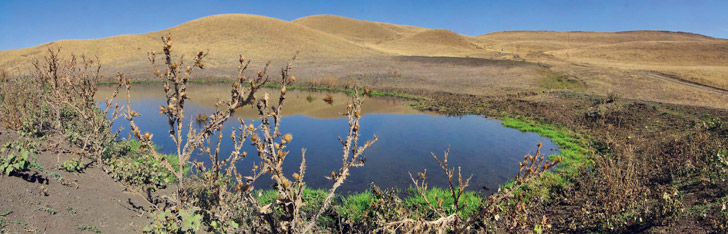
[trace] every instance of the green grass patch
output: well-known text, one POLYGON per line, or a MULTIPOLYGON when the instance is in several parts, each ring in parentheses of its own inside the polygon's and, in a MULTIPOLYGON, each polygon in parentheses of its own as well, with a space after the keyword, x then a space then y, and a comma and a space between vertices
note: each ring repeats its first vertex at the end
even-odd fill
MULTIPOLYGON (((133 138, 132 140, 118 141, 114 145, 107 153, 109 158, 107 161, 113 178, 128 185, 136 186, 140 186, 145 184, 154 186, 154 188, 158 188, 177 183, 177 179, 173 172, 170 172, 162 163, 149 153, 142 149, 143 144, 133 138)), ((164 155, 163 156, 169 163, 175 171, 179 171, 178 159, 177 155, 173 154, 164 155)), ((183 174, 188 175, 192 168, 189 164, 184 167, 183 174)), ((154 146, 158 149, 160 147, 154 146)))
POLYGON ((38 212, 45 212, 51 214, 49 215, 54 215, 58 212, 54 209, 49 207, 41 207, 43 208, 38 208, 35 210, 33 211, 38 212))
POLYGON ((0 214, 1 217, 7 216, 8 215, 14 212, 12 210, 8 210, 8 211, 1 213, 0 214))
MULTIPOLYGON (((332 202, 331 207, 335 207, 335 212, 342 216, 352 220, 359 221, 365 219, 365 214, 375 209, 374 205, 380 201, 369 189, 363 192, 341 195, 336 195, 332 202)), ((437 215, 429 209, 427 204, 424 199, 414 188, 409 188, 402 202, 403 206, 413 212, 417 218, 433 217, 437 215)), ((435 187, 427 190, 426 194, 427 198, 433 205, 437 207, 437 201, 436 197, 442 200, 442 208, 449 214, 455 213, 454 200, 448 190, 435 187)), ((482 204, 484 197, 475 192, 466 191, 462 196, 460 203, 463 208, 460 213, 466 218, 478 211, 478 207, 482 204)), ((308 204, 301 210, 304 212, 316 211, 322 204, 328 192, 327 190, 319 189, 306 189, 304 192, 304 199, 308 204)), ((259 204, 270 204, 278 197, 277 190, 268 189, 255 192, 261 195, 257 197, 259 204)))
MULTIPOLYGON (((312 212, 320 207, 329 191, 322 189, 317 189, 305 188, 303 194, 304 201, 308 204, 302 208, 302 212, 312 212)), ((259 192, 261 196, 257 196, 258 203, 263 204, 270 204, 278 198, 278 194, 276 190, 270 189, 260 190, 255 193, 259 192)))
MULTIPOLYGON (((407 196, 403 199, 404 205, 409 211, 416 211, 415 213, 418 218, 429 218, 437 216, 429 208, 427 203, 423 197, 412 187, 410 187, 407 192, 407 196)), ((436 187, 428 189, 425 193, 427 199, 435 208, 439 208, 437 202, 438 199, 442 200, 441 206, 447 214, 452 214, 455 212, 454 199, 448 189, 443 189, 436 187)), ((484 197, 475 192, 467 191, 462 194, 459 202, 462 207, 461 214, 465 219, 469 218, 474 212, 476 212, 483 201, 484 197)))
POLYGON ((100 229, 97 226, 93 225, 79 225, 79 230, 82 231, 87 231, 95 233, 101 233, 100 229))
MULTIPOLYGON (((532 181, 531 184, 524 186, 524 191, 529 191, 527 195, 534 195, 538 194, 547 198, 549 193, 566 187, 573 177, 575 177, 583 167, 589 167, 593 165, 592 159, 593 153, 589 145, 591 145, 588 136, 583 136, 578 134, 567 128, 545 123, 531 121, 515 118, 503 118, 502 124, 506 127, 517 129, 523 132, 533 132, 549 139, 559 147, 560 154, 550 155, 549 159, 553 160, 557 157, 562 157, 562 161, 554 170, 544 173, 542 177, 537 180, 532 181)), ((512 181, 503 185, 507 188, 513 185, 512 181)))
POLYGON ((341 202, 340 209, 338 209, 339 214, 357 221, 362 219, 367 210, 369 210, 372 204, 372 203, 376 201, 375 197, 368 190, 364 192, 352 194, 353 195, 344 196, 341 198, 341 202))
POLYGON ((585 87, 582 81, 575 78, 571 77, 567 74, 562 73, 553 71, 548 69, 544 69, 538 73, 544 77, 541 81, 541 84, 544 88, 549 89, 560 89, 579 90, 583 90, 585 87))

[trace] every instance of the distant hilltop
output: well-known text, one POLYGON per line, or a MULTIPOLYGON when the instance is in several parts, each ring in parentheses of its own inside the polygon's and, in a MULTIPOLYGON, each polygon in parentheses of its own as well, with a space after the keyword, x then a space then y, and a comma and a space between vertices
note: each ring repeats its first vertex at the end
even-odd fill
POLYGON ((614 60, 635 63, 725 65, 728 60, 725 56, 728 51, 728 40, 713 38, 698 34, 679 32, 653 31, 599 32, 511 31, 489 33, 474 37, 463 35, 444 29, 434 29, 367 21, 332 15, 315 15, 288 21, 262 16, 239 14, 224 14, 210 16, 190 21, 174 27, 154 32, 132 35, 122 35, 100 39, 56 41, 28 48, 0 51, 0 68, 9 71, 24 71, 30 68, 30 61, 40 56, 49 47, 61 47, 64 52, 98 56, 104 65, 104 71, 149 69, 145 52, 161 49, 159 38, 163 35, 172 34, 175 52, 190 56, 200 50, 209 50, 210 54, 206 62, 209 67, 234 67, 239 53, 255 61, 287 59, 298 51, 301 60, 340 60, 376 57, 407 56, 437 56, 490 58, 496 56, 508 57, 512 55, 527 59, 554 58, 570 61, 591 61, 614 60))

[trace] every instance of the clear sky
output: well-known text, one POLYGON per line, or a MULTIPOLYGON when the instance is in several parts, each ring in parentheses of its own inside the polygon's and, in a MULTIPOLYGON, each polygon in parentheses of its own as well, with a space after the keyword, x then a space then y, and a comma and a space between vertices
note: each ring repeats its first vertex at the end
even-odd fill
POLYGON ((433 28, 445 28, 466 35, 475 36, 486 33, 508 30, 602 31, 610 32, 632 30, 663 30, 692 32, 720 38, 728 38, 728 1, 674 0, 548 0, 536 1, 514 0, 492 1, 388 1, 384 0, 290 1, 261 0, 257 1, 240 0, 192 1, 183 0, 165 1, 137 0, 132 1, 76 0, 0 0, 0 50, 23 48, 63 39, 85 39, 100 38, 123 34, 135 34, 161 30, 195 19, 215 14, 232 13, 256 14, 286 20, 319 14, 333 14, 357 19, 433 28))

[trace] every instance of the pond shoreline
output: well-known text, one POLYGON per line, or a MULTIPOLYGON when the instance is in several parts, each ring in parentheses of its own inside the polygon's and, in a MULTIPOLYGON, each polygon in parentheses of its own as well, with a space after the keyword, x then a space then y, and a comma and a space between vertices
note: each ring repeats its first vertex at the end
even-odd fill
MULTIPOLYGON (((379 101, 378 96, 373 96, 365 101, 362 112, 362 121, 363 137, 374 135, 381 139, 368 152, 368 163, 361 169, 354 169, 352 173, 355 177, 344 184, 344 188, 337 191, 343 194, 350 190, 363 192, 371 181, 384 188, 398 187, 401 192, 413 184, 407 176, 407 171, 414 173, 424 169, 439 174, 434 160, 429 156, 431 152, 439 155, 451 145, 451 166, 463 166, 464 175, 475 174, 474 185, 467 190, 489 194, 496 190, 481 191, 481 187, 497 187, 513 177, 518 167, 517 161, 524 155, 536 151, 536 142, 545 142, 544 153, 548 155, 558 152, 559 147, 546 138, 532 133, 526 134, 504 128, 503 122, 480 116, 460 116, 456 117, 424 115, 414 105, 394 104, 379 101), (378 169, 390 175, 388 180, 397 182, 382 183, 372 177, 378 169), (397 157, 397 162, 389 163, 382 160, 391 157, 397 157), (403 106, 392 109, 388 105, 403 106), (399 161, 410 162, 399 166, 399 161), (494 140, 501 143, 487 143, 494 140), (401 109, 408 109, 400 114, 401 109)), ((313 94, 305 91, 319 91, 305 88, 304 92, 288 91, 287 106, 283 111, 282 132, 291 133, 296 139, 290 147, 292 153, 297 154, 298 147, 307 149, 307 162, 311 165, 309 179, 326 176, 321 172, 331 169, 318 167, 327 165, 335 169, 328 160, 320 159, 320 155, 336 155, 339 147, 334 137, 341 129, 332 126, 343 126, 340 119, 344 117, 337 113, 346 106, 332 106, 319 100, 327 93, 315 93, 314 103, 297 100, 313 94), (310 116, 309 108, 321 113, 332 112, 331 116, 316 114, 310 116), (320 109, 315 103, 321 103, 327 110, 320 109), (300 126, 316 126, 314 127, 291 127, 300 126)), ((164 128, 166 121, 157 112, 158 106, 164 103, 160 98, 146 93, 159 93, 155 85, 138 85, 136 90, 132 87, 132 106, 135 111, 142 114, 138 122, 142 131, 147 131, 156 136, 155 141, 162 149, 174 147, 168 144, 164 128)), ((227 89, 225 85, 210 84, 198 87, 192 86, 188 87, 190 99, 187 104, 189 115, 194 116, 198 113, 210 113, 215 98, 199 96, 227 89)), ((236 113, 236 117, 241 117, 249 121, 254 121, 259 117, 254 113, 247 113, 243 110, 236 113)), ((430 180, 432 187, 445 186, 442 176, 435 176, 430 180)), ((324 183, 308 181, 308 185, 316 188, 327 187, 324 183)), ((234 127, 236 121, 228 121, 222 129, 234 127)), ((294 157, 286 160, 286 166, 298 163, 294 157)), ((124 120, 118 120, 115 125, 128 129, 124 120)), ((245 160, 246 165, 257 160, 253 157, 245 160)), ((335 100, 346 99, 347 95, 337 95, 335 100)), ((238 170, 247 171, 246 166, 238 165, 238 170)), ((261 91, 276 93, 277 89, 261 91)), ((220 155, 226 155, 224 146, 220 155)), ((223 146, 230 145, 223 140, 223 146)), ((104 92, 100 92, 100 97, 104 97, 104 92)), ((202 157, 202 162, 209 163, 202 157)), ((128 135, 122 131, 121 136, 128 135)))

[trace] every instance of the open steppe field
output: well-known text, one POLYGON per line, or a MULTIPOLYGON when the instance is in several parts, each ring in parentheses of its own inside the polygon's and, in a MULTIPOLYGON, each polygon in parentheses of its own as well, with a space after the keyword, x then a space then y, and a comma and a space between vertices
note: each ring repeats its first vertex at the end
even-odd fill
POLYGON ((138 35, 126 35, 94 40, 70 40, 54 42, 30 48, 0 52, 0 65, 5 72, 12 74, 26 74, 32 66, 31 61, 40 57, 49 48, 60 48, 67 54, 97 56, 103 65, 102 70, 106 81, 112 80, 116 71, 122 71, 136 81, 157 80, 148 73, 151 69, 146 61, 147 53, 155 50, 159 36, 172 34, 176 52, 191 57, 198 51, 209 52, 206 67, 195 79, 215 81, 229 80, 236 75, 236 62, 240 54, 252 61, 251 70, 262 68, 266 61, 272 61, 273 67, 280 67, 291 57, 297 54, 296 72, 303 81, 335 83, 342 86, 351 85, 369 86, 381 89, 408 89, 412 91, 443 91, 479 95, 493 95, 542 90, 543 74, 557 72, 584 83, 583 91, 599 95, 615 92, 626 98, 681 104, 727 108, 728 70, 728 40, 712 38, 696 34, 656 31, 635 31, 611 33, 586 32, 510 31, 486 34, 476 37, 460 35, 447 30, 423 28, 357 20, 338 16, 320 15, 301 18, 290 22, 255 15, 216 15, 192 21, 169 29, 138 35), (438 59, 407 59, 407 57, 454 57, 451 61, 437 64, 438 59))

